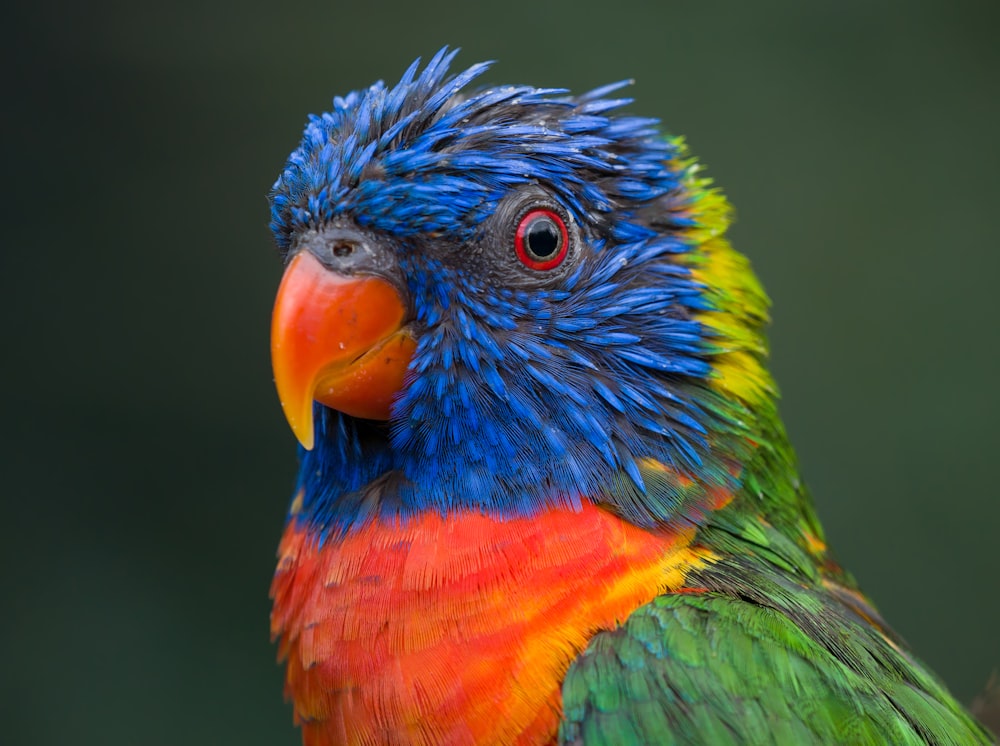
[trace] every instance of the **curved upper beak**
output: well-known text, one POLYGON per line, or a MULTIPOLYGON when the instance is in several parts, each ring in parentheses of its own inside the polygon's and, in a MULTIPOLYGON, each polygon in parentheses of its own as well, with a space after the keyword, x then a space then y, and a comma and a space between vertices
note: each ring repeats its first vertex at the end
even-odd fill
POLYGON ((314 446, 313 402, 317 401, 352 416, 371 419, 388 420, 393 397, 403 386, 404 377, 415 347, 414 339, 405 326, 407 307, 399 291, 390 281, 374 275, 342 275, 328 269, 308 250, 297 253, 287 267, 278 291, 272 317, 272 363, 276 387, 286 419, 300 443, 308 450, 314 446))

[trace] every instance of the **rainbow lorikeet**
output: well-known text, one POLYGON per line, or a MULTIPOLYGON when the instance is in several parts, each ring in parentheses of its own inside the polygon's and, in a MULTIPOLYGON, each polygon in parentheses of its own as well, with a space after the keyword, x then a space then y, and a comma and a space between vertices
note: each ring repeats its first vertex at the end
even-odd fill
POLYGON ((619 83, 577 97, 560 90, 514 86, 465 91, 487 64, 449 74, 453 53, 442 49, 421 71, 415 62, 393 88, 380 83, 334 100, 332 112, 312 117, 271 193, 271 226, 286 267, 274 310, 272 339, 275 380, 285 414, 300 444, 301 469, 279 553, 271 625, 287 664, 286 687, 306 744, 752 743, 988 744, 990 737, 894 633, 831 556, 778 415, 764 332, 768 302, 748 263, 725 239, 731 209, 677 139, 661 135, 656 120, 620 114, 619 83))

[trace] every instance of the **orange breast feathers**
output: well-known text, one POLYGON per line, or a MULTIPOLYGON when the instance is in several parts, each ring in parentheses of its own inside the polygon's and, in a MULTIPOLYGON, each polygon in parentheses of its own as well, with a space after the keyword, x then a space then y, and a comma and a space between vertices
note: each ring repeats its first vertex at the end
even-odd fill
POLYGON ((560 684, 569 665, 597 631, 618 626, 634 609, 665 591, 680 588, 688 571, 711 559, 707 552, 691 545, 694 529, 678 532, 648 531, 628 524, 587 502, 581 510, 553 510, 537 516, 500 521, 472 512, 421 515, 396 524, 374 522, 321 546, 316 536, 292 519, 279 548, 280 563, 273 584, 272 634, 280 639, 280 656, 287 659, 286 693, 293 701, 306 746, 397 743, 500 744, 548 743, 555 737, 561 710, 560 684))

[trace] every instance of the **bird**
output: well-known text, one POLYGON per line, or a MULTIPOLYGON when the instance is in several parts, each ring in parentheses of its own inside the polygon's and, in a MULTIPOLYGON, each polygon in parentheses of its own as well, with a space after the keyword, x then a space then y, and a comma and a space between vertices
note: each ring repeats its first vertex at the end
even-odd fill
POLYGON ((334 99, 330 112, 313 115, 270 192, 270 225, 284 268, 271 319, 273 376, 283 412, 297 440, 300 467, 279 548, 270 625, 285 667, 285 689, 305 746, 340 744, 981 744, 993 739, 891 628, 832 554, 778 412, 776 386, 767 368, 769 301, 747 260, 726 238, 733 210, 680 138, 665 131, 658 120, 626 113, 625 80, 577 96, 562 88, 471 85, 492 63, 451 71, 457 50, 444 47, 423 65, 418 58, 394 86, 381 82, 334 99))

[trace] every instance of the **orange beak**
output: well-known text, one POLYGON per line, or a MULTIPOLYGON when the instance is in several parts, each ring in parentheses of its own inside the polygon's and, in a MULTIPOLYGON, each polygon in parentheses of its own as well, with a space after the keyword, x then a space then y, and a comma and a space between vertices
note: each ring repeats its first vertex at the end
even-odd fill
POLYGON ((286 419, 300 443, 308 450, 314 446, 313 400, 352 416, 369 419, 388 420, 393 397, 402 389, 404 377, 416 344, 404 325, 407 311, 399 292, 390 282, 375 276, 341 276, 327 269, 309 251, 301 251, 289 263, 279 288, 272 316, 272 363, 276 387, 286 419))

